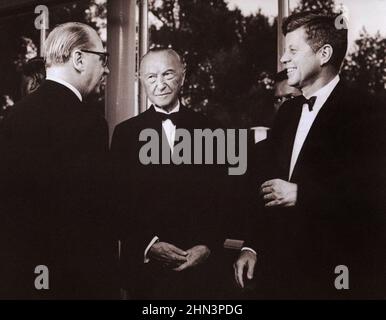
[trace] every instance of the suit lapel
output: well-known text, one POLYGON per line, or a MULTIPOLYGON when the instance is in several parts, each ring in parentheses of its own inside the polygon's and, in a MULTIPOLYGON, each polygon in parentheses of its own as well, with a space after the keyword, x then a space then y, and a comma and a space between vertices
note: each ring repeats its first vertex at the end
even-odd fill
POLYGON ((283 178, 283 179, 287 179, 289 170, 292 152, 294 142, 296 133, 302 110, 302 106, 298 102, 296 98, 290 102, 294 104, 293 106, 289 106, 293 111, 288 113, 288 118, 286 117, 287 124, 282 127, 286 128, 279 140, 279 146, 278 151, 277 149, 278 154, 277 158, 279 162, 279 176, 283 178))
POLYGON ((144 122, 146 123, 146 127, 153 129, 154 129, 160 134, 162 131, 162 122, 158 116, 157 117, 157 113, 155 110, 154 106, 152 106, 147 110, 145 111, 144 116, 144 122))
MULTIPOLYGON (((162 123, 162 122, 158 116, 156 111, 153 105, 145 112, 147 112, 146 116, 147 116, 146 121, 149 125, 149 127, 154 129, 157 131, 160 141, 159 139, 160 147, 160 152, 162 149, 162 145, 164 139, 166 145, 169 150, 169 152, 173 152, 172 151, 167 140, 166 134, 163 128, 162 123)), ((179 114, 180 115, 179 120, 183 121, 183 114, 185 110, 181 103, 180 107, 179 114)), ((177 130, 180 126, 181 127, 180 122, 176 124, 176 128, 177 130)))
MULTIPOLYGON (((322 141, 323 137, 328 133, 328 128, 330 124, 334 121, 334 117, 339 106, 339 100, 342 94, 343 86, 342 82, 340 81, 337 86, 332 92, 323 106, 316 117, 305 140, 295 165, 291 179, 291 181, 296 179, 304 165, 303 163, 308 156, 311 149, 311 145, 322 141)), ((296 136, 296 130, 295 133, 296 136)))
POLYGON ((176 124, 176 129, 180 128, 189 129, 193 126, 192 125, 190 117, 188 115, 188 109, 189 108, 185 107, 181 102, 180 107, 178 121, 176 124))
MULTIPOLYGON (((160 150, 162 150, 162 139, 165 139, 165 142, 170 151, 172 151, 167 141, 166 134, 163 128, 162 123, 157 115, 157 111, 155 109, 153 105, 149 109, 144 112, 144 120, 147 128, 151 128, 156 130, 159 136, 160 140, 160 150)), ((176 125, 176 130, 180 128, 186 129, 190 131, 194 126, 190 117, 189 116, 189 112, 188 108, 181 103, 180 108, 178 112, 178 117, 176 125)))

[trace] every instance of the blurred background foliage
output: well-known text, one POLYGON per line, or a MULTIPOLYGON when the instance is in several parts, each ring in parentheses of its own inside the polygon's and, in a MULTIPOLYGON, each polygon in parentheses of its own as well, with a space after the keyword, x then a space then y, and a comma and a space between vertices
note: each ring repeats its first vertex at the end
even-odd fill
MULTIPOLYGON (((182 55, 187 65, 187 75, 182 94, 183 101, 191 108, 214 117, 229 127, 269 126, 274 116, 273 101, 273 80, 276 70, 277 30, 276 20, 264 15, 261 11, 246 16, 238 9, 229 9, 226 0, 149 0, 150 18, 150 47, 172 47, 182 55)), ((3 17, 0 21, 0 39, 1 43, 0 60, 0 93, 2 109, 3 114, 19 97, 20 70, 25 61, 38 54, 39 32, 32 26, 36 15, 32 12, 10 17, 3 17)), ((356 44, 356 50, 348 55, 343 67, 342 76, 350 82, 354 82, 374 95, 385 96, 386 70, 385 54, 386 50, 386 39, 379 34, 371 35, 364 28, 356 44)), ((50 27, 69 21, 78 21, 88 23, 97 29, 104 41, 106 40, 106 0, 82 0, 50 8, 50 27)), ((294 10, 296 12, 304 10, 321 10, 327 13, 336 12, 336 4, 334 0, 302 0, 294 10)))

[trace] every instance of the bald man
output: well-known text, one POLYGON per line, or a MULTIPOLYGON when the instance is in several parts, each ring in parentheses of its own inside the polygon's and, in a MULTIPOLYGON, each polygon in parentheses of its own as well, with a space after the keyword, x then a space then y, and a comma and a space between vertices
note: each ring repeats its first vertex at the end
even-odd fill
POLYGON ((141 148, 146 142, 139 141, 140 132, 145 129, 154 129, 160 138, 164 135, 169 152, 173 152, 176 129, 184 128, 191 133, 195 129, 212 128, 209 120, 201 114, 193 112, 182 104, 179 98, 179 93, 184 81, 185 69, 181 57, 173 50, 167 49, 149 51, 142 59, 140 70, 141 81, 152 104, 147 111, 118 125, 115 130, 111 148, 115 173, 114 177, 120 221, 122 246, 121 257, 122 285, 133 299, 170 299, 207 298, 216 296, 216 283, 212 272, 217 249, 221 248, 222 239, 219 235, 219 222, 217 218, 219 201, 216 183, 217 167, 212 165, 166 164, 154 164, 144 165, 140 162, 139 155, 141 148))

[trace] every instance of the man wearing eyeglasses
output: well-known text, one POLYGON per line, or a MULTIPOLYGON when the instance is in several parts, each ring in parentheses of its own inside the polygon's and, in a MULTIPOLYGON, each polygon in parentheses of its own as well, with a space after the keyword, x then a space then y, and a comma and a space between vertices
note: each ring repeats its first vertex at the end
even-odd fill
POLYGON ((44 53, 47 72, 47 78, 40 88, 15 105, 14 111, 4 124, 3 137, 3 154, 7 154, 6 179, 8 192, 5 196, 7 207, 1 242, 6 248, 0 251, 6 255, 2 261, 5 265, 4 280, 1 287, 1 296, 5 298, 50 299, 94 299, 111 297, 111 274, 113 245, 109 232, 102 191, 106 175, 104 161, 108 146, 108 135, 106 122, 99 114, 83 103, 84 99, 97 90, 104 76, 108 75, 107 56, 97 32, 87 25, 79 23, 65 23, 53 29, 46 40, 44 53), (49 273, 43 274, 37 266, 46 266, 49 273))

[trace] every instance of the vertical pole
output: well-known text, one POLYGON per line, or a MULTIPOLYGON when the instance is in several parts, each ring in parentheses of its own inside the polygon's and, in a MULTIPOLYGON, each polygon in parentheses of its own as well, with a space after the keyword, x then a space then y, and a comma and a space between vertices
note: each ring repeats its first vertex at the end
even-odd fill
POLYGON ((106 118, 109 126, 110 138, 116 125, 124 120, 136 115, 135 96, 135 72, 136 50, 136 0, 109 0, 107 3, 108 24, 107 22, 107 49, 111 57, 109 65, 110 73, 108 77, 106 95, 106 118))
POLYGON ((43 57, 44 53, 44 46, 47 35, 47 31, 49 28, 49 12, 43 11, 41 13, 42 19, 42 23, 40 26, 40 49, 39 53, 40 57, 43 57))
POLYGON ((278 10, 277 31, 277 70, 278 72, 282 70, 283 68, 282 64, 280 63, 280 59, 284 53, 285 43, 285 39, 282 33, 281 29, 282 23, 285 17, 288 17, 289 13, 289 0, 278 0, 278 10))
MULTIPOLYGON (((148 0, 139 0, 139 39, 138 62, 137 66, 138 74, 139 76, 139 66, 140 60, 144 54, 148 51, 149 42, 148 23, 148 0)), ((138 78, 138 98, 139 112, 144 112, 147 108, 147 100, 146 95, 141 83, 138 78)))
POLYGON ((43 57, 44 47, 45 42, 46 38, 46 29, 42 28, 41 30, 40 28, 40 57, 43 57))

